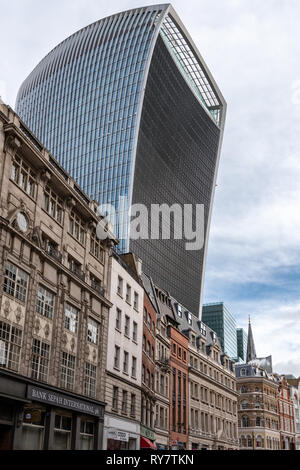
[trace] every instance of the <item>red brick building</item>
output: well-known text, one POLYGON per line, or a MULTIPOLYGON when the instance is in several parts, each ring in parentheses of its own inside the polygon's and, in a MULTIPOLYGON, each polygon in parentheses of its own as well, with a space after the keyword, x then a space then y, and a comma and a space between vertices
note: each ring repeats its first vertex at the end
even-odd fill
POLYGON ((285 376, 278 377, 279 382, 278 405, 278 410, 280 421, 280 432, 281 450, 295 450, 295 422, 293 401, 290 393, 290 389, 285 376))
POLYGON ((154 422, 155 406, 155 371, 156 323, 156 311, 148 295, 145 290, 144 295, 144 311, 143 334, 142 370, 142 394, 141 417, 141 448, 151 447, 152 443, 154 446, 155 436, 154 422))
POLYGON ((170 350, 170 409, 169 413, 170 419, 170 449, 188 449, 188 431, 189 427, 188 418, 189 414, 188 385, 188 338, 175 327, 169 324, 170 350))

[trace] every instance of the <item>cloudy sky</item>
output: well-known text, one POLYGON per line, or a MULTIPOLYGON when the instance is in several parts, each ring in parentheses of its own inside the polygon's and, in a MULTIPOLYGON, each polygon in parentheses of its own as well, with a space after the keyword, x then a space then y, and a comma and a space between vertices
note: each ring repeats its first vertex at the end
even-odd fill
MULTIPOLYGON (((192 36, 221 89, 228 104, 228 112, 211 229, 204 296, 206 302, 223 301, 236 317, 239 325, 247 329, 247 318, 251 314, 257 352, 260 356, 272 354, 274 367, 278 373, 292 373, 300 377, 300 60, 300 34, 299 30, 300 4, 298 0, 183 0, 173 0, 173 5, 192 36)), ((47 3, 36 0, 0 0, 0 26, 2 41, 0 64, 0 93, 3 99, 13 107, 19 85, 41 58, 63 39, 77 30, 96 20, 119 11, 153 3, 146 0, 53 0, 47 3)))

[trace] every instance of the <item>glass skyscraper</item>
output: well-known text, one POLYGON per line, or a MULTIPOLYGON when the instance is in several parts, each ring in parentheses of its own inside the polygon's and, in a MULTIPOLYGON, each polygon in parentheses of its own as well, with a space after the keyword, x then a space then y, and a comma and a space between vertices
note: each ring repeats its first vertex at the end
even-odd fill
POLYGON ((236 325, 236 321, 233 315, 228 309, 222 301, 221 303, 217 303, 207 304, 203 305, 202 314, 202 321, 212 329, 216 332, 221 344, 222 351, 227 354, 230 358, 235 359, 237 358, 237 344, 236 325))
MULTIPOLYGON (((121 240, 120 252, 132 251, 142 259, 145 272, 197 315, 199 311, 208 234, 226 110, 226 104, 213 78, 188 33, 170 3, 129 10, 100 20, 80 30, 55 47, 37 66, 22 84, 17 97, 16 110, 25 123, 66 169, 86 193, 101 205, 110 204, 115 207, 118 217, 114 222, 114 230, 121 240), (134 240, 130 238, 127 207, 142 202, 147 208, 152 204, 204 205, 204 248, 194 251, 186 251, 184 239, 157 240, 143 239, 134 240)), ((195 219, 189 214, 189 222, 195 219)))
POLYGON ((239 328, 236 330, 237 336, 237 358, 241 358, 244 361, 246 361, 247 349, 248 336, 246 332, 245 332, 243 328, 239 328))

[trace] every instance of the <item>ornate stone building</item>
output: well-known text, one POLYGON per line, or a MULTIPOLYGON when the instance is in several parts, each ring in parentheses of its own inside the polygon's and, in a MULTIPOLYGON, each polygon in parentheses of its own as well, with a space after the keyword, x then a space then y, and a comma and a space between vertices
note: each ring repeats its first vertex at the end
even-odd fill
POLYGON ((237 385, 239 394, 238 407, 239 428, 240 450, 280 450, 280 445, 279 418, 277 407, 277 403, 278 383, 274 377, 264 369, 251 364, 236 364, 237 385))
POLYGON ((118 242, 111 232, 104 244, 96 237, 96 229, 99 219, 96 215, 97 204, 88 198, 9 107, 0 102, 0 186, 1 190, 0 213, 0 303, 0 447, 8 449, 97 449, 102 448, 108 315, 112 305, 107 296, 108 262, 110 247, 118 242))
POLYGON ((250 317, 249 319, 247 353, 246 357, 248 361, 244 364, 236 364, 237 389, 239 393, 238 406, 239 430, 240 450, 280 450, 280 434, 279 430, 280 424, 278 410, 278 381, 272 372, 272 357, 262 358, 257 358, 251 324, 250 317))

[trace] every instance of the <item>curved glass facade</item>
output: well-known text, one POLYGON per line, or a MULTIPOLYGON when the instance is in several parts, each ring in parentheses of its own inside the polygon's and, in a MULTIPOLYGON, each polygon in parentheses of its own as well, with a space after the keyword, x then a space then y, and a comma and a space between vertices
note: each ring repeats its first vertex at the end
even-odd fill
POLYGON ((101 204, 113 204, 119 214, 118 222, 114 227, 117 235, 126 234, 120 245, 120 251, 133 251, 142 258, 146 272, 192 311, 198 314, 200 293, 206 248, 193 252, 186 251, 182 240, 130 240, 127 219, 119 213, 125 210, 120 201, 126 199, 129 204, 139 202, 146 204, 205 204, 205 232, 207 236, 225 112, 225 103, 204 63, 172 7, 167 4, 130 10, 104 19, 90 25, 66 39, 45 57, 23 83, 18 94, 16 106, 19 115, 33 132, 67 170, 86 193, 101 204))

